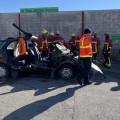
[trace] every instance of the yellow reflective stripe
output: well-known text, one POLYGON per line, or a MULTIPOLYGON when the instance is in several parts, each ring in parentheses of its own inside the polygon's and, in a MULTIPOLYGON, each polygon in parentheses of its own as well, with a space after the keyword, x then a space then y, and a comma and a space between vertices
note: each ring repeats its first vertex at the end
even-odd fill
POLYGON ((109 57, 108 58, 108 63, 105 64, 109 67, 111 67, 111 61, 109 57))
POLYGON ((107 46, 107 51, 108 49, 109 43, 107 42, 105 42, 104 45, 106 44, 107 46))
POLYGON ((48 49, 48 45, 52 43, 53 42, 47 42, 47 46, 46 46, 48 49))
POLYGON ((93 42, 93 41, 91 42, 95 44, 95 52, 91 52, 93 53, 97 53, 97 42, 93 42))
POLYGON ((75 40, 75 44, 80 41, 81 40, 75 40))
POLYGON ((92 40, 92 43, 96 43, 98 42, 93 42, 92 40))
POLYGON ((95 51, 97 54, 97 46, 95 46, 95 51))
POLYGON ((43 40, 42 45, 40 48, 43 48, 44 41, 43 40))
POLYGON ((53 42, 60 42, 60 40, 56 40, 53 42))
POLYGON ((80 55, 80 57, 92 57, 92 55, 80 55))
POLYGON ((90 46, 80 46, 80 48, 92 48, 91 44, 90 46))
POLYGON ((97 53, 97 46, 95 44, 95 53, 97 53))
MULTIPOLYGON (((104 45, 106 44, 107 46, 107 51, 108 49, 109 48, 110 48, 112 47, 109 47, 109 42, 108 44, 108 42, 105 42, 104 45)), ((110 52, 111 51, 107 52, 110 53, 110 52)))
POLYGON ((82 46, 80 47, 84 47, 84 41, 86 38, 85 36, 82 40, 82 46))
POLYGON ((47 42, 47 45, 51 44, 53 42, 47 42))
MULTIPOLYGON (((42 46, 39 48, 43 48, 45 42, 46 43, 45 41, 42 41, 42 46)), ((48 48, 48 43, 53 43, 51 42, 47 42, 46 47, 48 48)))
POLYGON ((109 57, 108 56, 109 65, 111 65, 111 61, 109 57))

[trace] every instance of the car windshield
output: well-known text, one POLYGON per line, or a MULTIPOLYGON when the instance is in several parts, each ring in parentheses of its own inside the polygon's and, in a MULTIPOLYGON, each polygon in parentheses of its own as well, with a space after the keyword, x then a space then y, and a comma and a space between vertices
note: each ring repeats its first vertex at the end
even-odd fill
POLYGON ((0 50, 2 48, 5 43, 5 41, 0 41, 0 50))

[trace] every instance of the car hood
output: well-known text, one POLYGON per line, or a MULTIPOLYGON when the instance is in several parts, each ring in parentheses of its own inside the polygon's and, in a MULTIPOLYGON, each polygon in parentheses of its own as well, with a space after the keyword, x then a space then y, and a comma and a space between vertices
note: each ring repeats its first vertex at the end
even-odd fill
POLYGON ((56 45, 55 45, 57 48, 58 49, 64 54, 69 54, 70 52, 70 50, 65 47, 62 43, 56 43, 56 45))

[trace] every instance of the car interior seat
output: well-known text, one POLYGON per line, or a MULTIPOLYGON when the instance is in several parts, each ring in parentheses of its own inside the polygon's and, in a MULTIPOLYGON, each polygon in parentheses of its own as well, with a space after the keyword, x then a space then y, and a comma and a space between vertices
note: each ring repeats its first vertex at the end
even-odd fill
POLYGON ((35 62, 40 60, 41 55, 37 47, 37 43, 33 42, 30 44, 29 43, 29 47, 32 52, 34 56, 35 62))

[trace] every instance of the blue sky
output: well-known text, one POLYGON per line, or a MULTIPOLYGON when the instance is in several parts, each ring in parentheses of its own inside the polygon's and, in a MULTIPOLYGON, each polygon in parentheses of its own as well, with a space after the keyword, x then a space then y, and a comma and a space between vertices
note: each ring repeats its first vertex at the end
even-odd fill
POLYGON ((0 13, 5 13, 16 12, 20 12, 20 8, 33 8, 50 7, 58 7, 59 9, 59 11, 74 11, 81 10, 79 11, 84 10, 104 10, 109 9, 107 10, 112 9, 120 9, 120 0, 0 0, 0 13))

